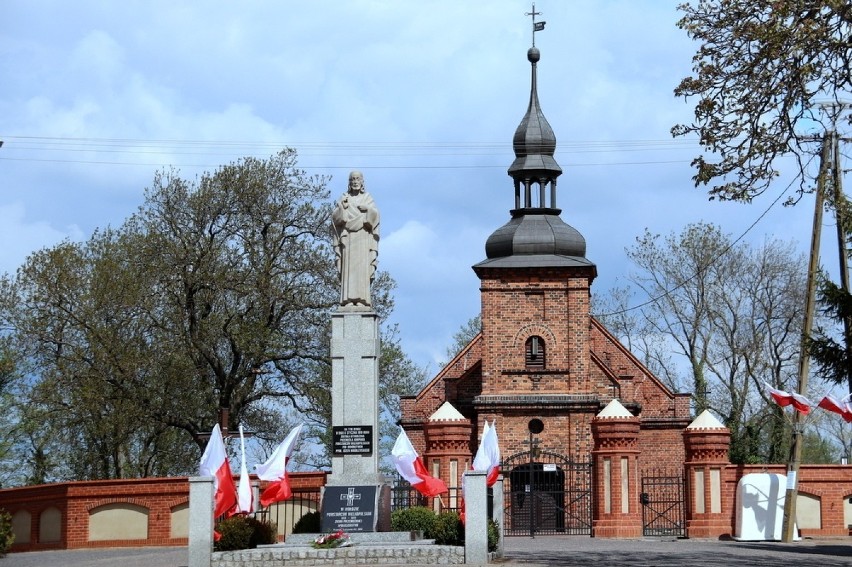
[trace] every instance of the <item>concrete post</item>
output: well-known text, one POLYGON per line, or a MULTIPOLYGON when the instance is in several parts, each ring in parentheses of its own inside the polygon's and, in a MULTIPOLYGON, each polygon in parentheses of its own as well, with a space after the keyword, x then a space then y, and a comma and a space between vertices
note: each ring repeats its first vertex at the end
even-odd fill
POLYGON ((189 477, 189 484, 190 488, 189 499, 188 567, 210 567, 211 563, 213 546, 213 477, 189 477))
POLYGON ((492 488, 493 494, 493 499, 492 518, 496 523, 498 527, 498 540, 496 553, 497 557, 504 557, 504 526, 505 512, 504 508, 505 504, 504 495, 504 479, 501 474, 492 488))
POLYGON ((483 565, 488 563, 487 534, 487 494, 486 479, 487 475, 485 471, 466 471, 463 477, 465 505, 465 563, 483 565))

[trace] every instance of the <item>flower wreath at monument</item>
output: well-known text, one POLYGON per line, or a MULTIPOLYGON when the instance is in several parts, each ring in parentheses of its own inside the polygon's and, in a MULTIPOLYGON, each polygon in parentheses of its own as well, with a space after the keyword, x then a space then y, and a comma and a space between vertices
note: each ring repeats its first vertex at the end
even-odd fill
POLYGON ((311 544, 313 548, 324 549, 350 546, 352 543, 349 535, 341 530, 335 532, 319 536, 311 544))

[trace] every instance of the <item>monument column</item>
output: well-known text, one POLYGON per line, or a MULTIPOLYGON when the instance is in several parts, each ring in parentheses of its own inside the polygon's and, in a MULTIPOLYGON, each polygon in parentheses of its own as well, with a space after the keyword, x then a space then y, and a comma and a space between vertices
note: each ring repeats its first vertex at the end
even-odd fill
POLYGON ((322 498, 321 529, 325 531, 367 532, 388 530, 390 517, 390 490, 379 473, 378 430, 378 387, 380 348, 378 316, 373 308, 370 291, 377 264, 379 233, 379 212, 370 194, 366 192, 363 175, 354 170, 349 177, 348 189, 338 200, 332 214, 332 235, 340 282, 340 297, 338 309, 332 315, 331 344, 332 376, 332 472, 327 481, 322 498))
POLYGON ((332 473, 328 479, 327 485, 377 484, 383 482, 378 473, 378 365, 380 350, 377 313, 373 312, 346 311, 342 309, 332 315, 332 339, 331 348, 332 370, 332 414, 333 440, 332 473))

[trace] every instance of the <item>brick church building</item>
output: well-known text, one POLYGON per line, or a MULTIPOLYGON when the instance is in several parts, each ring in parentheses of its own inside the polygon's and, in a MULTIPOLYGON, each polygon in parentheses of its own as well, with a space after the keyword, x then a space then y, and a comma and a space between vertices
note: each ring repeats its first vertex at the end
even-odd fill
POLYGON ((485 420, 496 422, 508 492, 532 489, 578 491, 577 530, 585 533, 590 523, 582 493, 591 493, 590 459, 593 449, 592 420, 615 399, 639 422, 637 444, 643 466, 682 470, 685 457, 682 432, 690 422, 690 395, 673 393, 590 314, 590 288, 597 274, 596 265, 586 257, 586 241, 579 231, 564 222, 557 204, 557 179, 562 172, 554 157, 556 138, 539 105, 536 80, 540 51, 534 46, 527 52, 531 67, 530 104, 513 137, 515 159, 508 170, 512 185, 507 184, 507 205, 511 203, 510 189, 513 185, 514 206, 507 223, 493 232, 485 244, 486 258, 472 267, 481 282, 481 332, 417 394, 403 398, 401 423, 432 473, 444 479, 450 487, 460 487, 463 470, 469 469, 485 420))

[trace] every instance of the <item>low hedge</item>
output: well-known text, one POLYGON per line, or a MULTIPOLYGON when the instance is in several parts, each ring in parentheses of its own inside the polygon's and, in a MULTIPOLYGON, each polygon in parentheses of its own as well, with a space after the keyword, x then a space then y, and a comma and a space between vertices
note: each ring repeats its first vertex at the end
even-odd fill
POLYGON ((226 551, 255 548, 259 545, 277 543, 277 530, 275 524, 261 521, 255 518, 243 515, 237 515, 219 522, 216 527, 216 531, 221 535, 214 545, 215 551, 226 551))
MULTIPOLYGON (((436 544, 462 546, 465 540, 465 527, 460 518, 459 514, 455 512, 444 512, 436 515, 431 509, 424 507, 414 507, 393 511, 391 518, 391 526, 393 531, 422 531, 425 539, 434 539, 436 544)), ((487 529, 488 552, 496 551, 499 539, 499 525, 494 521, 489 519, 487 529)))

